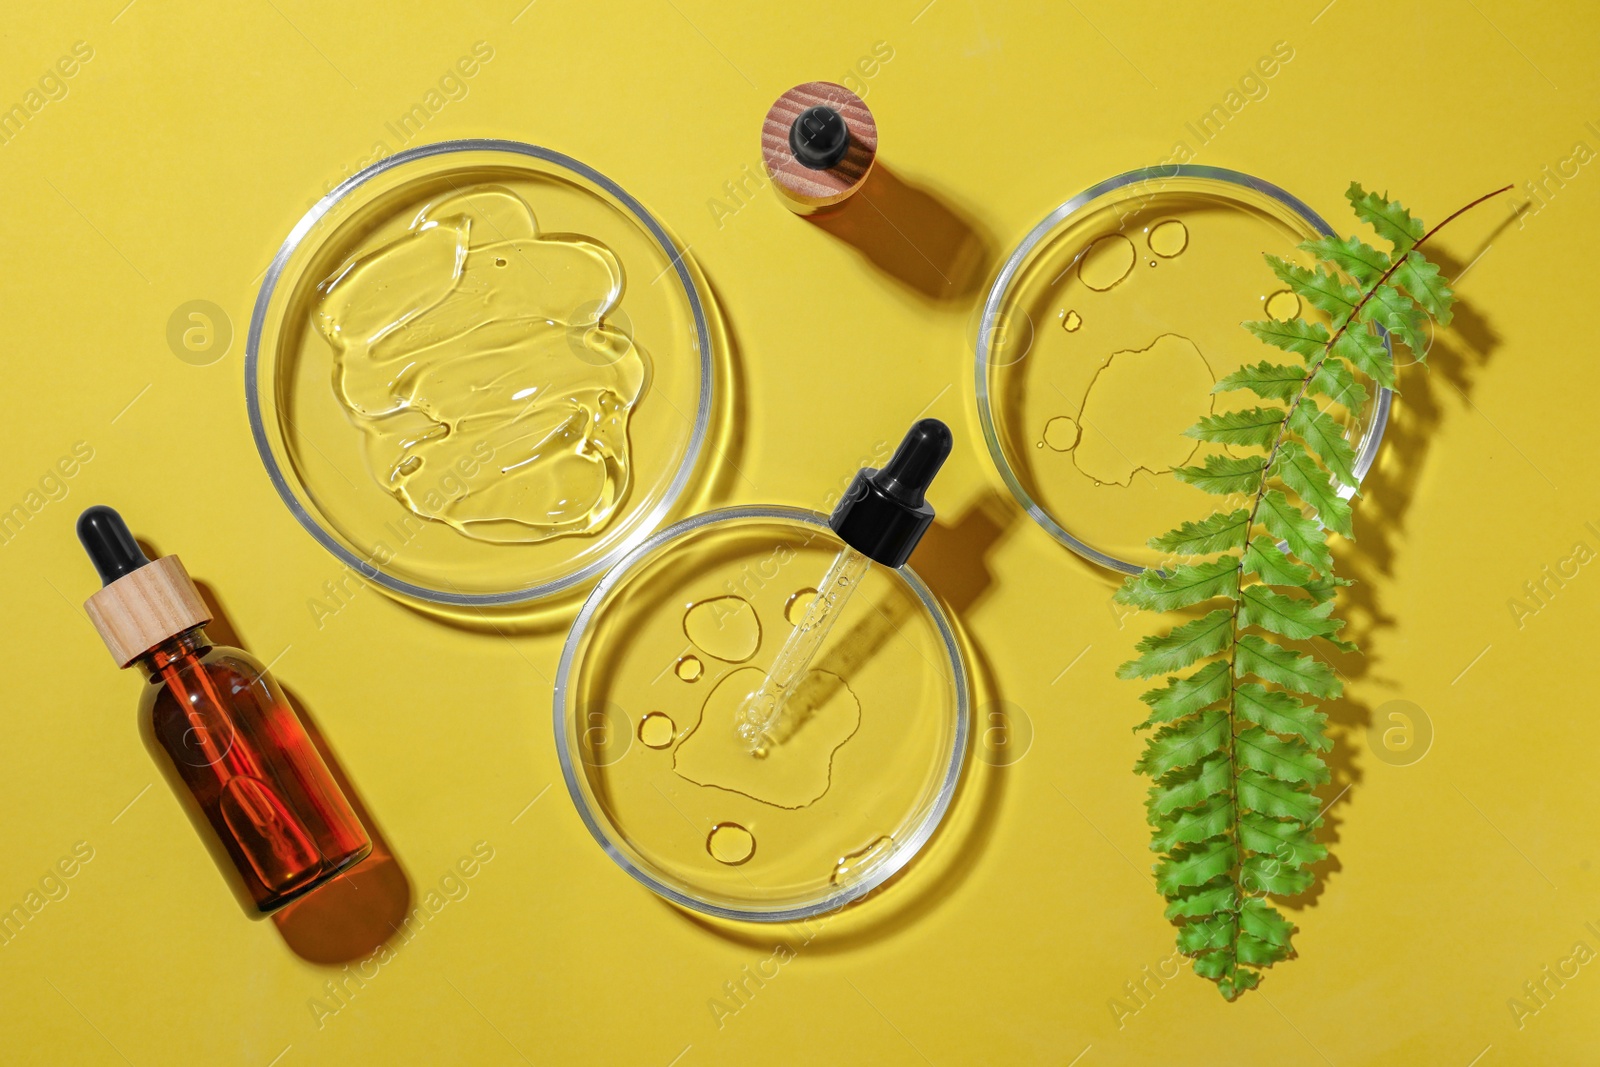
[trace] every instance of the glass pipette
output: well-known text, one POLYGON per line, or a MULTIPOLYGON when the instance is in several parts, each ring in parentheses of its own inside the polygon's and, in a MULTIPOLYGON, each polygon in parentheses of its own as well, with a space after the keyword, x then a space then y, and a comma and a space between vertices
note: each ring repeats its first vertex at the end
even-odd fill
POLYGON ((784 643, 760 686, 746 697, 740 707, 735 728, 753 755, 764 758, 773 742, 786 704, 852 595, 874 562, 897 568, 904 564, 935 516, 924 494, 951 450, 952 438, 948 426, 936 419, 922 419, 909 430, 889 462, 881 469, 860 469, 828 522, 845 546, 834 559, 803 616, 784 643))

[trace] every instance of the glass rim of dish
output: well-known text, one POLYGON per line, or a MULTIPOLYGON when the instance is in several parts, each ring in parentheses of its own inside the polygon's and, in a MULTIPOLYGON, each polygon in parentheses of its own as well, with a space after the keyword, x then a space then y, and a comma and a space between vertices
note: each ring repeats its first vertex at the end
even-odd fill
MULTIPOLYGON (((1236 170, 1198 164, 1165 164, 1131 170, 1100 181, 1057 206, 1027 233, 1003 263, 984 301, 974 346, 976 397, 980 424, 987 449, 1006 486, 1028 515, 1055 539, 1088 561, 1124 574, 1141 574, 1146 568, 1100 550, 1068 531, 1028 490, 1008 458, 996 425, 987 373, 991 366, 992 337, 1012 284, 1035 251, 1053 235, 1061 225, 1107 194, 1150 180, 1196 179, 1252 190, 1289 209, 1322 236, 1335 235, 1328 223, 1309 205, 1277 185, 1236 170)), ((1371 418, 1356 446, 1354 469, 1356 486, 1339 485, 1337 494, 1349 500, 1374 463, 1386 429, 1393 393, 1388 387, 1377 386, 1371 405, 1371 418)), ((1381 324, 1377 329, 1392 357, 1392 345, 1381 324)))
POLYGON ((251 315, 244 361, 246 402, 253 442, 275 490, 296 520, 323 547, 365 579, 391 591, 423 601, 459 607, 498 607, 531 602, 570 590, 617 565, 617 561, 651 535, 680 498, 696 468, 709 431, 715 389, 714 360, 704 299, 685 261, 687 246, 680 246, 647 208, 608 176, 572 156, 531 143, 495 138, 464 138, 419 145, 387 157, 350 176, 312 205, 293 227, 266 270, 251 315), (528 157, 571 173, 596 186, 615 199, 666 255, 686 298, 693 319, 700 366, 700 390, 693 423, 682 458, 663 494, 631 531, 598 559, 547 581, 520 589, 486 593, 439 590, 397 577, 343 546, 300 500, 274 452, 267 430, 258 375, 261 357, 260 346, 270 308, 290 259, 331 211, 370 181, 399 167, 434 157, 473 152, 499 152, 528 157))
POLYGON ((848 905, 866 895, 903 869, 923 848, 944 820, 962 776, 970 730, 970 677, 953 628, 935 596, 909 565, 894 569, 919 600, 935 624, 953 675, 956 720, 951 753, 937 793, 920 822, 886 860, 864 877, 805 904, 774 907, 736 907, 697 898, 654 874, 616 845, 606 828, 615 824, 599 813, 586 791, 567 726, 572 720, 568 703, 577 654, 593 620, 618 584, 657 548, 684 535, 715 525, 752 519, 794 522, 835 536, 824 514, 801 508, 774 505, 726 507, 694 515, 661 530, 628 553, 591 591, 570 628, 562 652, 553 689, 553 723, 557 755, 572 804, 596 841, 614 862, 640 883, 670 902, 715 918, 775 924, 806 919, 848 905))

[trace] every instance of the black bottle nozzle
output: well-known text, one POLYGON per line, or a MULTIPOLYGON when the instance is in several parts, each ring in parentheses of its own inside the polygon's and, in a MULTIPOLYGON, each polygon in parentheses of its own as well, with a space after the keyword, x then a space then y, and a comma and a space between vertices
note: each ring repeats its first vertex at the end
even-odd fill
POLYGON ((104 585, 108 585, 129 573, 151 562, 138 545, 122 517, 112 507, 96 505, 85 510, 77 521, 77 534, 95 567, 104 585))
POLYGON ((830 526, 847 544, 876 561, 896 568, 904 564, 936 515, 924 495, 949 454, 953 443, 951 432, 943 422, 930 418, 920 420, 908 431, 889 462, 882 469, 866 468, 859 471, 830 518, 830 526))
POLYGON ((811 170, 825 170, 837 164, 847 153, 850 143, 850 134, 847 124, 838 111, 825 105, 815 105, 803 111, 790 126, 789 143, 796 160, 811 170))

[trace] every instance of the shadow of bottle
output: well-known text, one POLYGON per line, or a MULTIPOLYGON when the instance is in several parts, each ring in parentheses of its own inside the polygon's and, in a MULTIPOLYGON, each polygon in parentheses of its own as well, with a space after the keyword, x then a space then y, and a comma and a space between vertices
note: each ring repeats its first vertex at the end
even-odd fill
MULTIPOLYGON (((272 914, 270 919, 290 949, 307 962, 324 965, 340 965, 367 956, 392 937, 411 908, 412 890, 407 874, 301 698, 280 680, 278 684, 318 753, 366 831, 373 847, 367 857, 316 889, 272 914)), ((196 580, 195 585, 214 618, 204 629, 216 643, 246 648, 214 590, 207 583, 196 580)), ((213 833, 201 814, 191 811, 190 816, 203 840, 210 841, 213 833)), ((217 862, 229 863, 224 852, 217 862)))
POLYGON ((900 177, 880 159, 860 189, 838 210, 806 217, 811 223, 854 247, 873 265, 924 300, 937 304, 955 302, 969 297, 986 278, 994 253, 994 241, 978 223, 927 189, 900 177))

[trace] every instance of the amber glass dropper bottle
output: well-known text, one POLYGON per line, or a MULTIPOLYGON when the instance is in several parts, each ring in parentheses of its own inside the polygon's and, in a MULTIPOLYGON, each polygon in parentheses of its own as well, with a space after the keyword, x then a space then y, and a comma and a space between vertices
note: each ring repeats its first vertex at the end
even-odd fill
POLYGON ((148 679, 139 705, 143 729, 171 765, 162 769, 188 796, 208 827, 237 875, 236 885, 257 915, 265 915, 320 886, 370 853, 371 840, 278 685, 255 658, 243 650, 212 644, 202 628, 212 617, 176 555, 149 561, 116 511, 96 505, 79 516, 77 533, 105 585, 84 606, 120 668, 137 663, 148 679))

